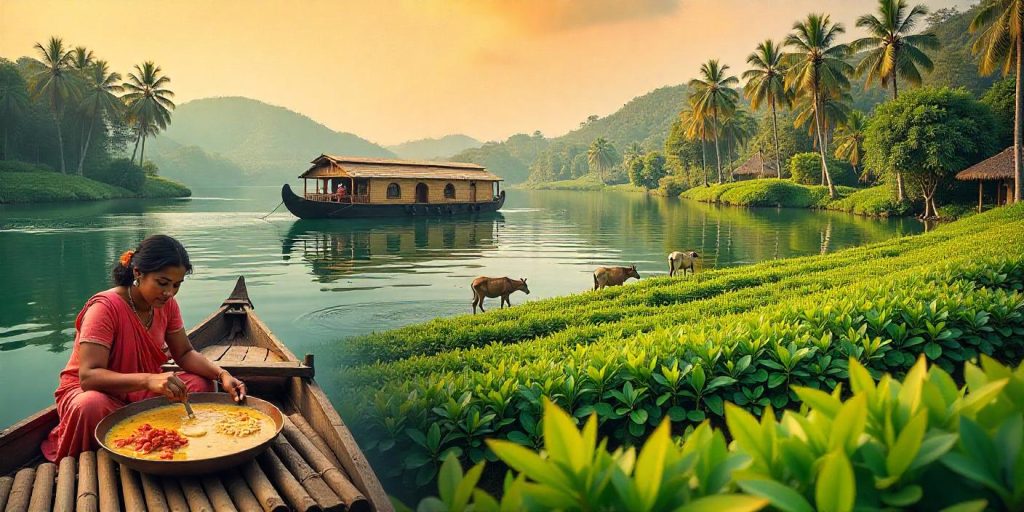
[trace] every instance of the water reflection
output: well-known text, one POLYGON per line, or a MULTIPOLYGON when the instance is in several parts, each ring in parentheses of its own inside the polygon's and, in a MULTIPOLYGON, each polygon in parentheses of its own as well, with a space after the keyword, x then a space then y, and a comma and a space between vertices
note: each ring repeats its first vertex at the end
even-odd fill
POLYGON ((301 220, 293 223, 282 241, 282 257, 286 261, 297 255, 307 262, 319 282, 329 283, 350 275, 385 269, 392 273, 417 273, 416 263, 432 260, 479 258, 484 252, 498 248, 498 234, 506 221, 501 213, 470 217, 399 219, 368 219, 339 221, 323 220, 301 220))

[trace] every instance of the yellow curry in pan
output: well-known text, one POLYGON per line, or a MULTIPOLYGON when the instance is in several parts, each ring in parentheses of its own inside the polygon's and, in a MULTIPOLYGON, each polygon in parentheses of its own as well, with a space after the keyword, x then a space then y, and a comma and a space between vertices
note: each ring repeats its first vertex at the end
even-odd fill
POLYGON ((182 405, 176 404, 155 408, 130 417, 114 425, 108 433, 104 441, 108 448, 121 455, 150 460, 193 460, 209 458, 236 453, 263 443, 276 435, 276 425, 270 416, 254 408, 232 404, 192 403, 195 419, 188 418, 182 405))

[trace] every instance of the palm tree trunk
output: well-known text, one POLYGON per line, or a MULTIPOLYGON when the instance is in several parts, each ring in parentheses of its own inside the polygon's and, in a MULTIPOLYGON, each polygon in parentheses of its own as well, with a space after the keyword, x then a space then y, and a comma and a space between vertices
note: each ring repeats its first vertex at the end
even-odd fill
POLYGON ((777 176, 780 180, 782 178, 780 158, 780 153, 777 129, 777 119, 775 102, 774 97, 770 97, 770 102, 772 113, 772 119, 773 123, 772 125, 775 148, 775 159, 777 170, 777 176))
MULTIPOLYGON (((897 187, 897 200, 902 203, 905 199, 904 182, 900 171, 896 170, 895 172, 897 187)), ((893 98, 894 100, 898 98, 898 89, 895 71, 891 76, 892 82, 893 98)))
POLYGON ((138 151, 139 145, 141 138, 141 126, 139 130, 137 133, 137 135, 133 151, 130 162, 134 163, 137 152, 138 151))
POLYGON ((1016 61, 1015 94, 1014 137, 1014 202, 1021 202, 1022 183, 1021 185, 1022 173, 1022 105, 1022 70, 1022 63, 1024 63, 1024 40, 1018 35, 1016 42, 1016 61))
POLYGON ((145 132, 142 137, 142 145, 140 153, 139 164, 137 164, 141 167, 142 167, 144 163, 144 156, 146 137, 145 132))
POLYGON ((714 127, 714 134, 716 157, 716 164, 719 185, 723 183, 723 178, 720 158, 719 139, 719 129, 717 107, 716 105, 713 109, 714 127))
POLYGON ((62 174, 66 174, 66 167, 64 155, 63 140, 61 125, 59 117, 54 113, 54 118, 56 126, 58 139, 58 147, 60 156, 61 170, 62 174))
POLYGON ((93 128, 91 123, 88 131, 84 139, 84 143, 82 148, 77 170, 77 174, 80 176, 83 175, 83 171, 84 161, 86 157, 89 145, 91 139, 91 135, 93 128))
POLYGON ((829 173, 827 165, 825 144, 821 127, 821 123, 819 113, 819 100, 817 84, 817 80, 815 80, 815 85, 813 93, 814 109, 814 113, 819 142, 819 150, 822 162, 822 170, 827 183, 830 198, 836 199, 836 192, 829 173))
POLYGON ((701 138, 702 160, 702 165, 703 183, 706 188, 708 185, 708 176, 706 162, 706 152, 705 135, 702 129, 701 138))

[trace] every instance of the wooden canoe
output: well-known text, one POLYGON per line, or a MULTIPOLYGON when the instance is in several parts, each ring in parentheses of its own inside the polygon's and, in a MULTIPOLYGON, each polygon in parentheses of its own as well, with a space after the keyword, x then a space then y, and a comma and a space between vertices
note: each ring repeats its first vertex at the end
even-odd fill
MULTIPOLYGON (((314 378, 314 358, 309 354, 300 362, 255 314, 243 278, 239 277, 233 292, 220 308, 187 333, 194 347, 247 383, 249 393, 274 403, 289 417, 284 431, 258 459, 229 472, 183 478, 146 476, 114 463, 105 451, 89 452, 51 464, 42 457, 39 446, 59 419, 54 405, 0 432, 0 510, 198 510, 358 510, 390 511, 394 510, 379 481, 349 431, 314 378)), ((164 369, 177 369, 172 361, 164 369)))

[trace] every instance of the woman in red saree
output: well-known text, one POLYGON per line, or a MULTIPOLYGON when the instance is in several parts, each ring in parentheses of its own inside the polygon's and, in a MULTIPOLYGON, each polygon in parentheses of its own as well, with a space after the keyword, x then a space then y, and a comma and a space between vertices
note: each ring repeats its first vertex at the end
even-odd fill
POLYGON ((77 317, 75 341, 69 361, 61 374, 55 397, 60 421, 42 445, 43 454, 50 462, 96 448, 93 431, 100 420, 122 405, 151 397, 165 396, 174 401, 182 401, 188 392, 213 391, 212 381, 217 380, 236 401, 243 399, 246 391, 243 383, 193 349, 186 335, 179 308, 174 298, 191 266, 187 253, 178 241, 166 235, 154 235, 144 240, 137 249, 123 253, 112 272, 115 287, 90 297, 77 317), (161 366, 172 357, 185 373, 161 372, 161 366))

